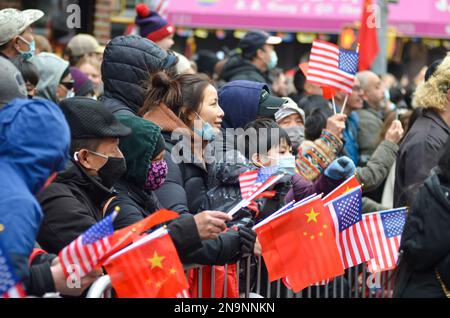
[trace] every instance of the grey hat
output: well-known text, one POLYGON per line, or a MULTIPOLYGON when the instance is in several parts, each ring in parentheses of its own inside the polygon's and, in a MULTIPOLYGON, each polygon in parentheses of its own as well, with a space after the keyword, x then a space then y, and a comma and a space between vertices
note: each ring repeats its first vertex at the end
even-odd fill
POLYGON ((0 56, 0 69, 2 70, 0 73, 0 108, 7 104, 16 98, 27 98, 27 92, 26 88, 25 83, 21 74, 17 68, 7 59, 0 56))
POLYGON ((40 10, 31 9, 22 11, 15 9, 11 8, 7 8, 0 11, 0 45, 5 44, 16 36, 22 33, 32 24, 44 16, 44 13, 40 10))
POLYGON ((287 97, 282 98, 286 101, 285 102, 281 107, 275 114, 275 120, 278 122, 282 120, 282 119, 286 117, 295 114, 299 114, 301 117, 304 124, 305 122, 305 113, 303 109, 299 108, 299 107, 291 98, 287 97))

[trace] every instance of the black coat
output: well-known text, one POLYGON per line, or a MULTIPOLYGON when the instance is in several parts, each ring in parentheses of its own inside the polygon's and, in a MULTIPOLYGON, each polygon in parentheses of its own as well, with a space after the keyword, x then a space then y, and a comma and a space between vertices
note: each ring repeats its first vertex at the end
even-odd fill
MULTIPOLYGON (((107 214, 112 213, 116 206, 120 207, 120 212, 117 216, 114 222, 114 226, 116 230, 126 227, 140 221, 144 218, 162 208, 154 193, 147 193, 135 185, 122 178, 115 186, 117 196, 110 202, 107 214)), ((181 259, 184 263, 192 262, 186 256, 202 247, 195 220, 191 214, 184 213, 178 218, 168 224, 168 230, 181 259)))
POLYGON ((436 174, 427 179, 424 185, 420 189, 410 215, 405 226, 400 246, 401 255, 396 278, 394 297, 419 298, 433 298, 444 297, 443 290, 436 277, 435 269, 438 269, 446 287, 450 288, 450 185, 443 185, 436 174))
POLYGON ((103 186, 100 182, 98 178, 94 178, 88 175, 78 164, 74 164, 65 171, 58 175, 57 179, 49 186, 37 196, 37 198, 44 212, 44 217, 37 237, 37 241, 43 249, 50 253, 58 254, 62 249, 87 230, 91 226, 100 221, 103 217, 102 209, 104 204, 109 198, 113 196, 113 192, 103 186))
POLYGON ((149 74, 165 68, 167 53, 158 47, 151 41, 136 35, 131 36, 122 36, 116 37, 110 41, 105 49, 102 66, 102 77, 104 84, 104 95, 101 101, 116 115, 136 115, 140 107, 142 107, 144 102, 144 91, 142 86, 149 76, 149 74))
POLYGON ((399 207, 411 204, 414 198, 414 193, 424 182, 429 175, 432 168, 437 165, 440 150, 445 143, 450 134, 450 128, 444 121, 439 114, 432 110, 425 109, 422 116, 418 118, 404 139, 401 145, 397 156, 395 177, 394 196, 394 206, 399 207))
POLYGON ((267 73, 261 71, 254 65, 249 61, 244 59, 238 55, 233 55, 228 61, 225 65, 221 73, 220 77, 227 82, 239 80, 244 80, 263 83, 267 84, 271 89, 272 82, 269 77, 267 73))
MULTIPOLYGON (((208 208, 206 194, 211 183, 210 181, 207 167, 200 164, 184 162, 176 163, 172 157, 172 150, 174 150, 175 141, 171 141, 171 133, 163 132, 166 143, 166 149, 165 160, 168 166, 168 174, 165 182, 162 187, 155 192, 159 201, 164 208, 175 211, 181 214, 187 213, 196 214, 208 208)), ((195 263, 206 265, 222 265, 228 263, 234 263, 239 259, 241 243, 239 234, 234 229, 220 235, 218 239, 203 241, 203 247, 191 254, 187 257, 195 263)), ((183 153, 183 158, 187 160, 193 160, 190 153, 183 153)))

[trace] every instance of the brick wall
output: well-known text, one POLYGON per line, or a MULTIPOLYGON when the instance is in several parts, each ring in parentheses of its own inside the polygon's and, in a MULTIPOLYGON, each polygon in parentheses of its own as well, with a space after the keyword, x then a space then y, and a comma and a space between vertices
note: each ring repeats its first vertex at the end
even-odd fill
POLYGON ((114 0, 96 0, 95 6, 94 29, 94 35, 98 40, 102 44, 106 44, 109 39, 110 41, 111 33, 111 26, 110 17, 114 0))
POLYGON ((14 8, 21 9, 22 6, 21 1, 22 0, 3 0, 1 1, 0 2, 0 10, 6 8, 14 8))

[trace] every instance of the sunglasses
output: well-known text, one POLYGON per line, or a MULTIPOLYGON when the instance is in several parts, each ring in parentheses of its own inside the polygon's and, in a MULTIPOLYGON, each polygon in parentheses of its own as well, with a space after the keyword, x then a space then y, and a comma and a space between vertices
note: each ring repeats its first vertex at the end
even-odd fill
POLYGON ((60 84, 64 86, 67 90, 69 90, 73 89, 74 85, 74 81, 67 81, 65 82, 61 82, 60 84))

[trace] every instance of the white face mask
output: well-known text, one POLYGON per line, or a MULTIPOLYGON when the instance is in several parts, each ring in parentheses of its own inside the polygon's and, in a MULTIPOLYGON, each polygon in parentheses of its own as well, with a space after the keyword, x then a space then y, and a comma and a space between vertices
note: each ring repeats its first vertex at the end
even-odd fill
POLYGON ((69 98, 71 98, 75 96, 75 93, 73 89, 72 89, 68 91, 66 95, 66 99, 69 98))

